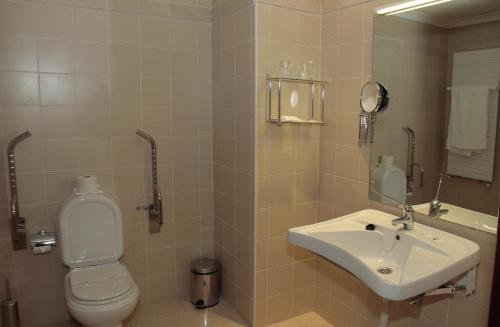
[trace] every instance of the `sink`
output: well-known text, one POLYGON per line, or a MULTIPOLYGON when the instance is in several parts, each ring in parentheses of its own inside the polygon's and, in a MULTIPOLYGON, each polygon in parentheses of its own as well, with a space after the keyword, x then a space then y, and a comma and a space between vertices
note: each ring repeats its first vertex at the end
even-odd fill
POLYGON ((395 301, 407 299, 437 288, 475 267, 479 262, 479 247, 476 243, 446 232, 416 223, 413 230, 398 231, 399 227, 392 226, 391 221, 396 216, 376 210, 363 210, 346 216, 310 225, 290 229, 288 233, 289 242, 322 256, 349 271, 365 283, 376 293, 386 299, 395 301))

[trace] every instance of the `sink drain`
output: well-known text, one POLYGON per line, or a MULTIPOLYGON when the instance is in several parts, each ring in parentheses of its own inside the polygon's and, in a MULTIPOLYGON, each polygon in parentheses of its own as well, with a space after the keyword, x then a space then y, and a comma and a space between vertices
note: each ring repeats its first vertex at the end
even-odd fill
POLYGON ((394 271, 391 268, 387 267, 379 267, 378 269, 377 267, 377 272, 381 274, 390 274, 394 271))

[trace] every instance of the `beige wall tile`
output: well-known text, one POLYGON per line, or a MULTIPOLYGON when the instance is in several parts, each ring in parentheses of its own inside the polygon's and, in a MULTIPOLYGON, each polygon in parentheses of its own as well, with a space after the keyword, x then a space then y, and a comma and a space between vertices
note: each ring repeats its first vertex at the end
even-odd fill
POLYGON ((166 106, 170 105, 170 79, 165 79, 143 78, 142 81, 142 101, 143 105, 148 106, 166 106))
POLYGON ((1 22, 0 31, 4 34, 9 34, 29 36, 34 35, 36 31, 35 12, 35 8, 31 5, 26 3, 10 2, 4 1, 0 3, 1 22), (20 22, 26 22, 23 24, 20 22))
POLYGON ((0 70, 5 71, 26 71, 37 72, 37 56, 36 41, 33 39, 16 37, 2 36, 0 39, 2 46, 0 49, 0 70))
POLYGON ((65 107, 44 107, 42 111, 42 124, 45 137, 50 138, 69 138, 76 137, 78 134, 76 112, 73 108, 65 107))
POLYGON ((76 91, 75 88, 75 80, 72 75, 62 74, 40 74, 40 88, 41 104, 51 106, 67 106, 75 104, 76 91))
POLYGON ((2 73, 0 82, 2 88, 1 93, 3 105, 12 105, 16 106, 33 105, 39 105, 38 84, 38 76, 34 73, 20 73, 11 72, 7 73, 2 73))
POLYGON ((108 13, 109 25, 109 39, 111 44, 119 45, 132 46, 136 46, 140 44, 140 37, 139 20, 137 16, 123 13, 108 13))
POLYGON ((87 43, 77 43, 73 45, 73 49, 74 69, 75 73, 92 74, 105 74, 108 70, 108 48, 104 45, 93 44, 87 43))
POLYGON ((88 9, 74 9, 74 27, 75 39, 82 41, 103 43, 107 41, 107 32, 108 24, 107 17, 105 12, 96 10, 88 9))
POLYGON ((74 170, 78 168, 77 153, 76 143, 71 140, 47 140, 43 145, 43 151, 46 169, 50 171, 65 170, 74 170))
POLYGON ((293 44, 298 42, 298 16, 295 12, 288 10, 276 7, 271 7, 270 12, 271 17, 272 17, 270 29, 271 31, 271 40, 274 42, 292 43, 293 44))
POLYGON ((361 41, 363 36, 363 6, 355 6, 338 11, 338 25, 339 31, 343 32, 339 33, 338 42, 343 43, 361 41))
POLYGON ((73 8, 65 6, 59 6, 44 4, 35 4, 33 8, 35 12, 36 35, 40 37, 44 37, 62 39, 71 39, 73 36, 73 25, 72 27, 73 8))
POLYGON ((143 46, 161 48, 170 48, 171 21, 163 18, 149 17, 141 17, 141 40, 143 46))
POLYGON ((77 142, 77 146, 79 166, 82 169, 109 168, 111 165, 111 144, 108 140, 100 139, 91 139, 89 140, 81 140, 77 142))
POLYGON ((74 70, 74 65, 72 43, 58 40, 38 40, 38 52, 39 70, 40 72, 59 73, 72 73, 74 70))
POLYGON ((170 77, 170 51, 166 49, 148 48, 141 48, 141 71, 143 76, 150 77, 170 77))
POLYGON ((111 46, 110 49, 110 55, 111 73, 116 76, 140 76, 140 49, 136 47, 122 46, 111 46))

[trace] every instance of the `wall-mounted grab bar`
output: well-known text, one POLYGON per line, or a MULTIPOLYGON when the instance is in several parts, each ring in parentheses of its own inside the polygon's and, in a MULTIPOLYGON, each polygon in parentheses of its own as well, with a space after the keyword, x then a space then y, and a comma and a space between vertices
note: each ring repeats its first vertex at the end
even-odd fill
POLYGON ((413 194, 413 190, 411 186, 411 182, 414 181, 413 173, 414 167, 418 167, 420 174, 420 187, 422 188, 424 185, 424 170, 422 165, 414 162, 414 158, 415 150, 416 139, 414 131, 409 127, 403 127, 403 129, 407 134, 408 138, 407 159, 407 166, 406 170, 407 178, 407 196, 411 196, 413 194))
POLYGON ((152 136, 140 130, 136 130, 136 134, 144 139, 149 142, 151 146, 152 162, 152 175, 153 197, 153 203, 148 206, 149 218, 149 227, 150 233, 159 233, 161 229, 161 225, 163 224, 163 216, 162 195, 158 183, 157 153, 157 149, 155 140, 152 136))
POLYGON ((25 218, 20 216, 16 174, 14 151, 17 144, 31 136, 30 131, 25 131, 25 132, 15 137, 9 142, 7 150, 9 175, 10 195, 10 216, 11 234, 14 250, 21 250, 26 249, 27 245, 26 222, 25 218))

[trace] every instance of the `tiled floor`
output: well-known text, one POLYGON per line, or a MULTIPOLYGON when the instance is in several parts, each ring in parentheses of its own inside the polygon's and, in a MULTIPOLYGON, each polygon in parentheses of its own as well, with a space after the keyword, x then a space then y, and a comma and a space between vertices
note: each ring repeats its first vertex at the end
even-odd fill
MULTIPOLYGON (((163 301, 145 304, 138 308, 136 312, 130 317, 126 326, 129 327, 246 327, 248 326, 235 310, 225 300, 221 299, 220 303, 214 307, 203 310, 196 309, 187 301, 163 301)), ((270 327, 334 327, 314 312, 309 312, 293 318, 268 326, 270 327)), ((59 327, 75 327, 79 325, 73 323, 65 323, 56 326, 59 327)))
POLYGON ((291 319, 273 324, 267 327, 334 327, 315 312, 309 312, 304 314, 297 316, 291 319))
POLYGON ((244 321, 233 308, 222 298, 218 305, 204 310, 197 309, 191 305, 188 301, 168 301, 149 303, 142 306, 135 312, 129 320, 127 327, 184 327, 243 327, 247 326, 244 321))

